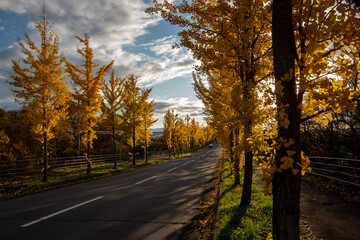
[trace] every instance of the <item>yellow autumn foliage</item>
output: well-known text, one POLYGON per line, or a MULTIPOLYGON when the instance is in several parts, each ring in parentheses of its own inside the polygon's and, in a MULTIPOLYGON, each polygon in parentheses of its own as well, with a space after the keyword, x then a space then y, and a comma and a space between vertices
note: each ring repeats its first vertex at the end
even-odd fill
POLYGON ((20 47, 22 52, 25 56, 21 61, 12 60, 13 68, 16 75, 12 76, 13 81, 9 83, 16 88, 11 89, 15 96, 16 101, 22 104, 26 112, 28 121, 33 124, 32 129, 42 142, 46 141, 54 137, 53 130, 61 119, 66 119, 67 113, 68 103, 71 97, 62 66, 64 62, 64 58, 59 52, 59 37, 55 32, 49 30, 49 23, 46 19, 45 11, 42 11, 41 20, 34 24, 40 35, 41 43, 38 47, 26 32, 24 33, 25 41, 17 41, 20 47))
MULTIPOLYGON (((94 58, 93 51, 90 45, 90 35, 85 34, 83 38, 76 36, 75 38, 85 47, 77 49, 77 53, 83 58, 83 64, 80 66, 76 66, 66 60, 66 69, 73 82, 73 95, 75 114, 78 118, 76 125, 76 129, 77 133, 85 133, 85 137, 82 139, 83 143, 88 145, 88 148, 92 147, 92 143, 96 136, 94 131, 94 127, 98 120, 95 116, 100 110, 102 101, 101 92, 104 85, 104 77, 110 70, 114 62, 112 61, 108 64, 103 66, 97 71, 95 75, 93 73, 95 67, 98 67, 98 64, 94 63, 93 58, 94 58)), ((89 149, 88 150, 89 155, 89 149)))

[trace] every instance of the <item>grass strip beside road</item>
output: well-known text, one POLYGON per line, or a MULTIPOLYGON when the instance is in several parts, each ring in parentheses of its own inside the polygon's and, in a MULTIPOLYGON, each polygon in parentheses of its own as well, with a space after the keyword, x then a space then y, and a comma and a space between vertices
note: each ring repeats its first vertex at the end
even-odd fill
POLYGON ((139 168, 161 163, 167 160, 163 159, 156 159, 152 160, 149 160, 148 163, 143 162, 141 163, 137 163, 135 166, 131 164, 119 165, 116 169, 108 168, 93 170, 88 174, 84 171, 82 172, 72 173, 70 168, 67 175, 63 175, 52 177, 50 176, 47 182, 41 181, 41 174, 30 176, 16 176, 4 178, 1 179, 2 185, 5 187, 0 190, 0 200, 9 199, 15 197, 48 190, 70 185, 106 177, 117 174, 135 170, 139 168))
MULTIPOLYGON (((44 191, 70 185, 93 180, 130 171, 136 170, 136 169, 162 163, 170 160, 187 156, 194 152, 198 151, 199 149, 188 153, 179 154, 177 157, 171 156, 169 159, 167 155, 150 156, 148 163, 143 162, 139 162, 134 166, 131 161, 126 162, 118 162, 117 168, 113 170, 113 163, 102 163, 93 165, 93 169, 90 174, 86 174, 86 165, 80 167, 56 169, 50 169, 47 183, 42 181, 42 173, 31 174, 27 174, 16 176, 8 176, 0 177, 1 188, 0 191, 0 200, 10 199, 16 197, 44 191)), ((143 161, 141 158, 141 160, 137 159, 137 161, 143 161)))
POLYGON ((229 239, 266 239, 269 232, 272 232, 272 199, 268 196, 266 196, 262 193, 257 185, 253 184, 252 189, 252 200, 250 205, 246 206, 240 206, 241 195, 242 191, 242 186, 234 186, 234 179, 230 169, 228 160, 224 160, 222 194, 218 208, 219 218, 219 223, 217 233, 218 239, 226 240, 229 239))
MULTIPOLYGON (((242 191, 242 184, 239 186, 234 186, 234 179, 230 169, 228 160, 224 160, 223 171, 222 193, 218 207, 219 221, 217 231, 215 232, 217 239, 225 240, 240 239, 267 239, 268 234, 272 231, 272 196, 266 196, 257 185, 253 183, 252 190, 252 197, 251 204, 247 206, 240 206, 241 195, 242 191)), ((303 225, 301 226, 300 235, 301 233, 300 239, 316 239, 308 235, 307 235, 303 225)), ((241 176, 243 176, 243 172, 241 172, 241 176)))

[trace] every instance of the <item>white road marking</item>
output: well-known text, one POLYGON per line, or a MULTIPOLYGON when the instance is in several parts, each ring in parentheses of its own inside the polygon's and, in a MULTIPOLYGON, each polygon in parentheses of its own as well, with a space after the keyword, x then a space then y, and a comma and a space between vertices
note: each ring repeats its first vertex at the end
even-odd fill
POLYGON ((179 167, 175 167, 169 170, 167 171, 170 172, 178 168, 179 167))
POLYGON ((49 215, 41 218, 37 220, 30 222, 21 226, 22 227, 27 227, 42 221, 50 218, 65 212, 81 206, 97 200, 103 198, 103 196, 101 196, 90 200, 76 205, 62 210, 49 215))
POLYGON ((134 184, 136 185, 144 182, 152 179, 156 177, 157 176, 153 176, 151 177, 150 177, 144 180, 140 181, 134 184))
POLYGON ((197 159, 193 159, 195 160, 189 161, 181 165, 182 166, 184 166, 190 163, 195 161, 197 159))

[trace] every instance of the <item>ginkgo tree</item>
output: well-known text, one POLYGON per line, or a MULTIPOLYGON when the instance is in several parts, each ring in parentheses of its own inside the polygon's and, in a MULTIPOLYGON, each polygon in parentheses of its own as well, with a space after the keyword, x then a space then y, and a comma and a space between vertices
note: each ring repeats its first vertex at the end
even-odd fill
MULTIPOLYGON (((240 122, 241 128, 227 126, 232 130, 228 131, 231 149, 238 150, 236 135, 241 134, 251 141, 242 143, 246 150, 248 143, 253 141, 254 129, 253 118, 249 118, 243 109, 247 109, 258 100, 254 96, 264 94, 259 91, 262 87, 257 84, 263 80, 269 82, 271 74, 269 61, 271 49, 269 28, 272 24, 274 58, 277 117, 277 129, 273 129, 277 136, 275 144, 275 157, 269 162, 271 166, 268 176, 273 176, 274 201, 274 236, 285 239, 296 239, 298 232, 299 182, 309 160, 301 157, 299 137, 299 123, 313 117, 327 125, 331 114, 327 113, 331 109, 339 113, 345 109, 353 110, 358 93, 348 88, 345 80, 357 74, 358 64, 358 38, 359 19, 356 8, 347 1, 313 1, 309 0, 289 1, 254 1, 219 1, 184 1, 178 5, 165 1, 161 4, 156 3, 154 8, 149 8, 147 12, 160 12, 163 17, 171 23, 187 28, 179 34, 182 39, 180 45, 189 48, 193 53, 194 57, 201 61, 201 66, 196 69, 202 71, 210 79, 215 76, 219 79, 238 78, 233 85, 228 85, 233 90, 225 100, 237 99, 231 107, 234 111, 234 118, 240 122), (277 19, 272 22, 270 14, 271 8, 277 10, 271 15, 277 19), (229 70, 233 70, 233 74, 228 74, 229 70), (291 65, 295 59, 297 64, 291 65), (285 199, 289 194, 293 197, 285 199), (294 7, 294 17, 291 13, 294 7), (284 235, 280 236, 281 229, 284 235), (286 46, 283 51, 281 46, 286 46)), ((213 99, 219 101, 219 95, 212 94, 214 89, 209 90, 210 95, 203 89, 200 93, 207 102, 214 95, 213 99)), ((217 123, 221 120, 213 118, 217 123)))
POLYGON ((22 52, 26 57, 22 59, 22 63, 14 60, 12 62, 14 71, 16 75, 12 76, 13 81, 9 83, 16 88, 11 89, 15 95, 16 101, 20 102, 26 110, 27 120, 32 124, 32 128, 34 132, 40 139, 43 144, 43 180, 47 182, 48 156, 48 141, 54 137, 53 130, 61 119, 66 119, 68 104, 71 96, 64 74, 62 66, 64 62, 64 58, 59 52, 59 37, 54 31, 50 31, 44 8, 41 16, 41 20, 35 23, 36 28, 40 34, 40 46, 36 45, 27 33, 24 33, 25 41, 17 40, 22 52))
POLYGON ((113 152, 114 170, 117 166, 116 157, 116 147, 117 143, 116 140, 116 136, 119 130, 120 124, 124 121, 120 115, 120 110, 126 105, 127 101, 127 92, 125 88, 125 82, 126 78, 121 79, 121 78, 115 76, 114 70, 113 72, 112 70, 109 82, 105 84, 102 90, 103 95, 102 97, 101 110, 103 114, 102 117, 102 127, 109 131, 110 129, 113 143, 113 152))
POLYGON ((84 133, 85 137, 81 140, 87 147, 87 151, 86 155, 87 161, 87 173, 91 173, 91 158, 90 153, 93 141, 96 137, 94 129, 98 119, 95 115, 100 111, 102 99, 101 96, 101 90, 104 84, 104 77, 110 70, 114 62, 113 60, 108 64, 104 65, 94 74, 94 68, 100 66, 93 61, 94 56, 93 51, 90 45, 90 35, 85 34, 83 38, 77 36, 75 37, 81 44, 85 44, 83 48, 78 48, 77 52, 83 59, 82 67, 73 65, 70 61, 66 61, 66 69, 73 82, 73 93, 74 109, 79 120, 76 125, 78 133, 84 133))
MULTIPOLYGON (((122 110, 123 122, 122 124, 123 130, 126 136, 131 143, 132 151, 132 160, 134 166, 136 163, 136 146, 140 138, 140 132, 143 120, 142 115, 144 111, 150 111, 151 107, 147 109, 148 104, 147 100, 152 89, 141 89, 138 85, 138 78, 132 74, 128 76, 125 82, 125 88, 127 92, 127 103, 122 110)), ((146 124, 150 124, 152 120, 146 119, 150 121, 146 124)))
POLYGON ((356 106, 357 94, 356 90, 350 87, 348 80, 357 77, 359 67, 359 52, 358 48, 360 41, 360 37, 357 33, 360 22, 357 9, 347 1, 328 0, 315 2, 307 1, 296 1, 293 7, 293 22, 295 33, 295 39, 297 50, 295 53, 295 74, 299 87, 299 91, 297 99, 298 103, 301 107, 301 122, 315 117, 315 121, 322 121, 325 126, 331 119, 330 109, 339 114, 346 109, 350 111, 354 110, 356 106))
POLYGON ((164 123, 164 128, 163 133, 164 131, 164 136, 169 153, 169 157, 170 159, 171 152, 175 152, 174 149, 174 140, 175 124, 178 118, 179 118, 178 114, 175 114, 174 110, 170 111, 172 110, 168 109, 164 116, 164 120, 163 125, 164 123))
POLYGON ((231 97, 231 85, 228 78, 223 79, 214 75, 209 75, 207 79, 208 87, 205 86, 203 82, 198 76, 194 74, 194 84, 197 97, 201 99, 205 107, 204 110, 207 117, 208 124, 212 125, 217 130, 217 134, 225 151, 226 156, 229 160, 234 173, 234 181, 235 185, 241 184, 240 183, 239 167, 240 163, 239 155, 235 154, 234 153, 235 144, 238 134, 234 133, 238 130, 238 121, 235 116, 235 110, 228 104, 231 97))
MULTIPOLYGON (((259 87, 260 83, 271 76, 270 63, 269 59, 271 46, 269 13, 271 6, 268 1, 192 1, 191 3, 184 1, 179 5, 165 1, 161 3, 156 3, 154 8, 149 8, 147 12, 160 12, 163 17, 172 24, 187 28, 179 33, 181 40, 180 46, 184 46, 192 51, 194 57, 202 62, 195 69, 202 74, 206 74, 208 78, 215 77, 220 80, 225 79, 233 80, 224 91, 230 91, 229 99, 225 101, 233 108, 236 120, 234 131, 236 156, 243 155, 245 159, 245 169, 243 193, 241 202, 246 205, 250 203, 251 197, 252 173, 252 164, 254 153, 248 140, 252 138, 252 130, 254 126, 254 121, 257 117, 256 110, 257 94, 264 89, 259 87), (191 18, 186 15, 190 14, 191 18)), ((197 81, 201 82, 200 75, 196 75, 197 81)), ((212 101, 216 101, 215 96, 212 101)), ((234 171, 238 173, 238 168, 234 171)))
POLYGON ((179 155, 181 151, 185 150, 186 144, 186 126, 184 122, 183 118, 178 118, 178 119, 175 123, 175 125, 173 137, 174 142, 173 144, 178 154, 179 155))
POLYGON ((203 136, 203 133, 200 124, 194 119, 196 118, 192 118, 190 122, 191 140, 191 146, 194 148, 200 146, 201 140, 203 136))
POLYGON ((309 160, 301 157, 300 144, 300 122, 313 118, 317 118, 326 126, 331 116, 328 111, 342 112, 346 109, 353 110, 360 93, 349 88, 346 79, 353 77, 354 69, 359 67, 359 56, 358 52, 360 20, 357 16, 357 9, 347 1, 286 1, 274 0, 272 19, 272 29, 274 64, 277 114, 278 130, 277 142, 275 148, 276 155, 270 162, 270 171, 273 175, 273 234, 275 239, 299 239, 300 186, 301 174, 309 160))
POLYGON ((164 136, 169 153, 169 159, 172 152, 175 157, 176 153, 180 154, 180 152, 188 151, 192 148, 195 148, 200 146, 204 147, 208 143, 214 140, 215 138, 214 130, 209 126, 202 127, 201 125, 188 115, 181 117, 177 112, 176 114, 174 110, 168 109, 164 116, 163 127, 164 125, 164 136))
POLYGON ((154 100, 150 101, 151 102, 146 102, 146 98, 145 101, 143 110, 141 114, 142 120, 141 134, 141 138, 144 142, 143 146, 144 150, 144 156, 146 164, 148 161, 148 150, 150 138, 150 132, 151 128, 157 121, 158 120, 154 118, 154 108, 155 104, 154 100))
MULTIPOLYGON (((236 79, 230 77, 226 78, 224 73, 221 75, 212 75, 207 78, 207 87, 195 74, 194 79, 195 90, 198 96, 203 102, 205 106, 205 111, 209 125, 213 127, 216 131, 216 135, 220 140, 225 151, 225 155, 229 160, 234 173, 234 184, 240 184, 240 179, 239 170, 244 163, 241 159, 243 160, 242 149, 248 145, 255 156, 259 150, 263 151, 267 141, 261 136, 265 134, 263 130, 267 127, 266 125, 270 123, 273 118, 274 112, 270 104, 273 102, 271 92, 263 92, 261 99, 254 95, 252 101, 252 105, 246 104, 238 104, 239 96, 234 94, 233 87, 235 84, 236 79), (240 142, 245 140, 243 133, 244 125, 240 120, 244 118, 250 118, 253 113, 257 116, 252 118, 253 126, 251 131, 252 137, 246 139, 246 142, 240 142)), ((262 88, 266 89, 266 85, 262 88)))
POLYGON ((191 130, 190 125, 191 117, 187 114, 184 119, 185 127, 185 147, 186 151, 189 151, 190 150, 191 142, 191 130))

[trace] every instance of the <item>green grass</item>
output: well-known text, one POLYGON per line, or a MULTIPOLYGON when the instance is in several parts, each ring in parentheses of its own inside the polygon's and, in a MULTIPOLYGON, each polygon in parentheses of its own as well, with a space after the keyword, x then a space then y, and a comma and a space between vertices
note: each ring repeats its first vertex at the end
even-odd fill
POLYGON ((238 186, 234 187, 234 181, 229 168, 228 163, 225 159, 224 163, 223 182, 223 191, 219 206, 220 221, 218 231, 219 239, 225 240, 228 239, 266 239, 268 233, 272 231, 272 201, 270 197, 266 196, 260 191, 259 187, 253 184, 252 189, 252 200, 250 205, 246 206, 240 206, 242 187, 238 186))
POLYGON ((7 177, 2 177, 0 180, 4 187, 0 191, 0 200, 7 199, 32 193, 37 192, 44 191, 60 187, 105 177, 121 173, 156 164, 164 162, 166 160, 157 159, 149 160, 148 163, 143 162, 138 163, 134 166, 131 164, 126 164, 118 165, 117 169, 109 168, 100 169, 92 170, 90 174, 87 174, 84 167, 81 172, 73 172, 74 169, 61 169, 50 171, 48 181, 46 182, 41 181, 41 174, 36 174, 19 176, 7 177), (64 173, 68 173, 65 175, 62 174, 58 175, 60 173, 64 173))
POLYGON ((184 157, 192 154, 193 152, 189 153, 182 153, 178 155, 177 153, 175 156, 173 155, 170 156, 170 158, 168 158, 168 154, 167 157, 167 159, 177 159, 175 158, 184 157))
MULTIPOLYGON (((252 197, 251 204, 247 206, 240 206, 242 187, 240 186, 234 186, 234 181, 229 168, 228 161, 224 159, 223 179, 222 186, 223 190, 218 209, 219 215, 219 225, 216 233, 219 239, 223 240, 238 239, 244 240, 261 239, 266 239, 269 233, 272 232, 272 196, 266 196, 256 184, 252 184, 252 197)), ((315 237, 311 237, 306 234, 306 230, 301 225, 301 235, 300 239, 315 239, 315 237)), ((242 171, 240 176, 243 176, 242 171)))

